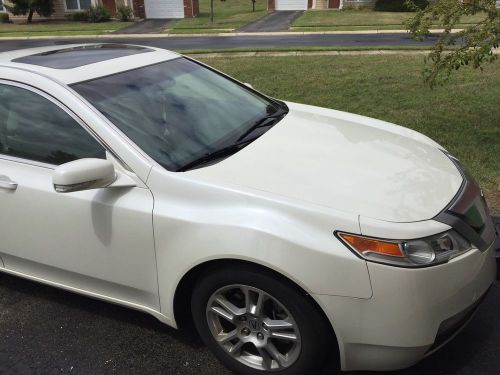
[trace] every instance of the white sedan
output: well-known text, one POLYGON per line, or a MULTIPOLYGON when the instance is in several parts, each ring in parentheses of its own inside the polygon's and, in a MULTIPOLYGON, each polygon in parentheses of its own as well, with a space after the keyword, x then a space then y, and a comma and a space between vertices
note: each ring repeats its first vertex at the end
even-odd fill
POLYGON ((392 124, 352 114, 272 99, 205 65, 166 50, 132 45, 97 44, 43 47, 0 54, 0 271, 144 311, 173 327, 194 324, 203 340, 226 366, 241 374, 310 374, 327 363, 345 370, 390 370, 410 366, 446 343, 467 323, 495 278, 495 229, 478 186, 454 157, 427 136, 392 124))

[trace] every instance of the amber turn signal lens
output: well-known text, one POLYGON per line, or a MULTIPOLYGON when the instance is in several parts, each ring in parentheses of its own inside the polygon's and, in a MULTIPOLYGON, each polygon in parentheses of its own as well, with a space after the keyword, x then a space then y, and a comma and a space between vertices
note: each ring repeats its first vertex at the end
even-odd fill
POLYGON ((340 237, 353 248, 362 254, 368 252, 372 252, 380 254, 401 257, 405 257, 401 249, 399 244, 391 242, 387 242, 379 240, 358 236, 349 234, 339 233, 340 237))

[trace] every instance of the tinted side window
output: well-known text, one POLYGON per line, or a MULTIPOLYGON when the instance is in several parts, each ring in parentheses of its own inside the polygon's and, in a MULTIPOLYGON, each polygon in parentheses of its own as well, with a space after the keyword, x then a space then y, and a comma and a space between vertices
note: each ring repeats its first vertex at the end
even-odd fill
POLYGON ((52 102, 37 94, 28 90, 8 85, 0 85, 0 153, 6 155, 57 165, 83 158, 105 158, 105 150, 87 131, 64 111, 52 102))

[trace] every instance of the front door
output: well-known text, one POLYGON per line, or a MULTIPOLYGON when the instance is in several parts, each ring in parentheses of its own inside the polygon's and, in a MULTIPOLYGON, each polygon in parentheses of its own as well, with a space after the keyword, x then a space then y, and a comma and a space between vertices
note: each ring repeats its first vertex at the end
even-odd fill
POLYGON ((82 158, 106 158, 106 150, 78 121, 50 97, 25 86, 8 84, 0 82, 0 254, 5 268, 11 271, 60 285, 153 308, 159 309, 157 280, 152 225, 153 197, 147 188, 108 188, 69 193, 56 193, 52 184, 53 169, 59 164, 82 158))
POLYGON ((115 0, 102 0, 103 6, 108 9, 113 17, 116 15, 116 5, 115 0))
POLYGON ((329 6, 327 7, 334 9, 339 9, 340 7, 340 0, 329 0, 329 6))

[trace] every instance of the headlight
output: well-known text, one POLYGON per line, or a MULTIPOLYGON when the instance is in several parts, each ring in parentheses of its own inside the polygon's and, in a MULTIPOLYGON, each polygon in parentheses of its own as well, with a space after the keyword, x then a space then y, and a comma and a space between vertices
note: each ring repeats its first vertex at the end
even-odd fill
POLYGON ((342 242, 357 254, 369 261, 405 267, 420 267, 434 265, 444 263, 457 256, 471 249, 471 244, 456 232, 451 230, 440 234, 420 239, 401 241, 393 240, 385 240, 346 233, 338 232, 337 235, 342 242))

